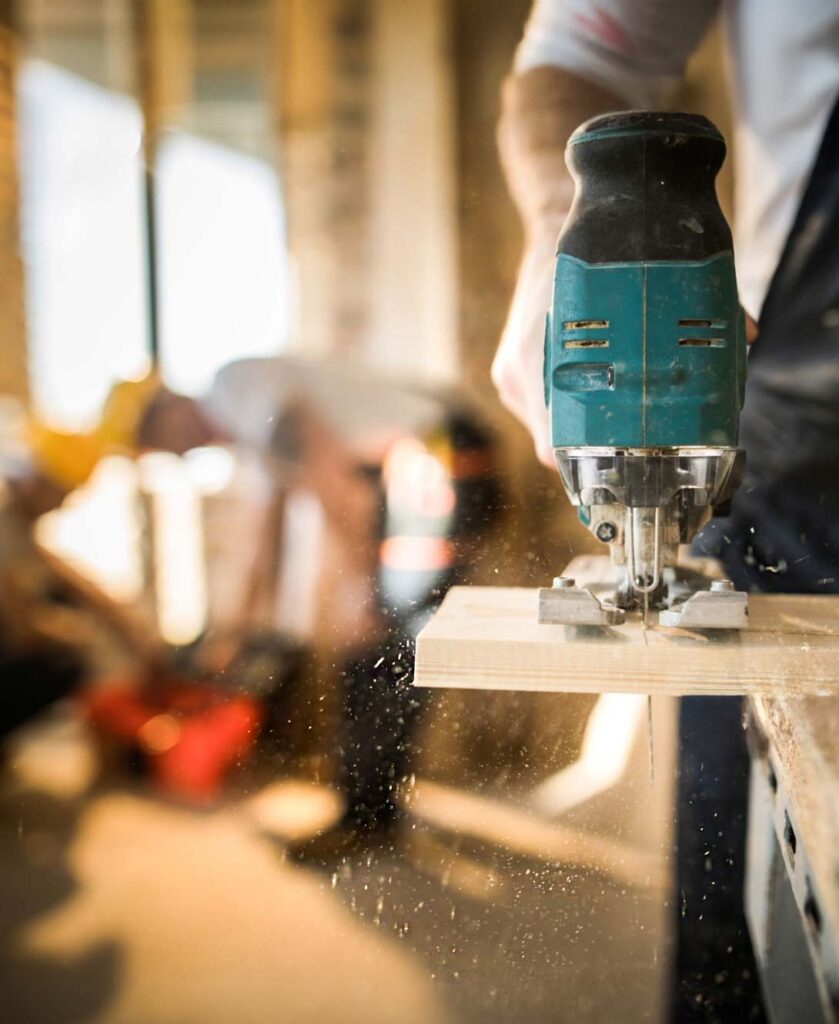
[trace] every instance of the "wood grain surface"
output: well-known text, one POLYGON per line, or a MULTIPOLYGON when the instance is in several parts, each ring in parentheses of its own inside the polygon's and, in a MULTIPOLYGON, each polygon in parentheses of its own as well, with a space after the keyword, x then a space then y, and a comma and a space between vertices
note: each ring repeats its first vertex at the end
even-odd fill
POLYGON ((643 626, 637 617, 618 627, 570 627, 537 623, 538 590, 521 588, 459 587, 451 589, 443 604, 418 637, 415 682, 418 686, 568 692, 629 692, 678 695, 839 695, 839 596, 781 595, 751 595, 750 600, 750 629, 742 631, 703 631, 643 626))

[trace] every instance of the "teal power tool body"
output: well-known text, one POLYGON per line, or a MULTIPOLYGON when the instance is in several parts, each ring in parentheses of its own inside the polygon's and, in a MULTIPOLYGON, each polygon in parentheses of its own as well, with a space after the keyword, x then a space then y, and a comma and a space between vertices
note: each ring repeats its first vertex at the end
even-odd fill
POLYGON ((558 241, 552 306, 547 317, 544 366, 545 390, 555 457, 565 488, 583 523, 609 547, 619 580, 609 602, 561 577, 540 593, 540 621, 582 625, 620 624, 629 611, 658 612, 660 624, 739 629, 747 623, 747 599, 725 580, 699 590, 697 578, 677 570, 678 546, 689 543, 717 507, 728 501, 742 476, 744 454, 737 446, 746 367, 744 317, 738 301, 731 234, 716 197, 715 179, 725 155, 724 139, 705 117, 678 113, 626 112, 598 117, 580 126, 570 138, 565 156, 576 185, 575 200, 558 241))

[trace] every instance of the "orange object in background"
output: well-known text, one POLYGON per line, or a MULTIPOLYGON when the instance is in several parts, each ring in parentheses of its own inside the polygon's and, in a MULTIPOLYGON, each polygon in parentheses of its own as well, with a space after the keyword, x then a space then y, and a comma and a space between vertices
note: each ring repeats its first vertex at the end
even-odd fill
POLYGON ((152 372, 137 380, 122 380, 114 384, 104 404, 99 422, 93 431, 86 433, 70 433, 59 430, 36 418, 28 423, 28 439, 40 470, 63 489, 71 490, 81 485, 89 478, 100 459, 109 454, 135 452, 137 429, 149 404, 161 390, 162 385, 156 373, 152 372))
POLYGON ((87 719, 97 733, 124 746, 129 757, 137 757, 155 786, 164 793, 202 804, 216 796, 228 771, 251 751, 264 717, 262 702, 243 694, 233 694, 208 684, 186 680, 168 679, 140 685, 130 680, 103 687, 83 695, 82 702, 87 719))

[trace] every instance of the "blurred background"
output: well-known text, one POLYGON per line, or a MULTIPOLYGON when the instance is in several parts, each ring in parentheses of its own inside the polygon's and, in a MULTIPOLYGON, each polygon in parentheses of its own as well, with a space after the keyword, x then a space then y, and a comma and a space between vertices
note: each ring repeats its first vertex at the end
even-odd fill
MULTIPOLYGON (((413 637, 453 582, 540 586, 592 543, 523 431, 496 401, 488 373, 516 274, 522 238, 495 154, 498 93, 531 6, 526 0, 1 0, 0 15, 0 992, 6 1021, 318 1021, 665 1020, 672 956, 675 709, 661 698, 654 717, 655 772, 649 772, 645 699, 412 690, 413 637)), ((695 59, 677 107, 700 110, 727 125, 716 31, 695 59)))

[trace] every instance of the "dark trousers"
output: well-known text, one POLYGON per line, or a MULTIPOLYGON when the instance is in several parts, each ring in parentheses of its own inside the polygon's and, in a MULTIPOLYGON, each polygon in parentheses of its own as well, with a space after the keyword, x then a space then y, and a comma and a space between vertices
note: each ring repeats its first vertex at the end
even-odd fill
POLYGON ((371 830, 388 827, 397 817, 397 788, 410 772, 410 744, 421 705, 421 692, 413 688, 414 641, 410 634, 395 632, 387 643, 348 663, 342 675, 344 688, 344 738, 342 786, 348 805, 347 820, 355 826, 371 830))
POLYGON ((690 697, 681 699, 679 720, 680 766, 677 793, 676 922, 676 969, 672 1019, 676 1022, 753 1022, 764 1021, 757 973, 743 910, 749 762, 742 722, 742 701, 738 698, 716 697, 690 697))

